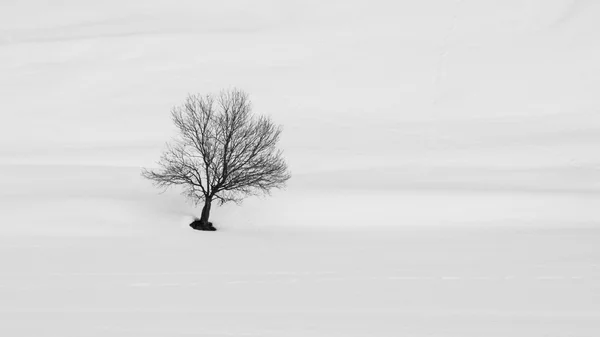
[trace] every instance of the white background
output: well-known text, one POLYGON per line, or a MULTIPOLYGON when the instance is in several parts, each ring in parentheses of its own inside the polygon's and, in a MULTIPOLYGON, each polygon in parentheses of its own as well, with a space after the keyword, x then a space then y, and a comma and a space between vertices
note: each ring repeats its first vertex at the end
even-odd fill
POLYGON ((596 336, 600 330, 599 166, 600 162, 600 3, 591 0, 249 1, 4 1, 0 4, 0 333, 9 336, 596 336), (212 93, 233 86, 249 92, 256 113, 268 114, 285 128, 281 144, 293 175, 286 190, 213 210, 212 219, 220 231, 213 233, 192 232, 187 225, 197 211, 173 190, 161 195, 138 175, 141 167, 152 167, 173 132, 168 111, 189 93, 212 93))

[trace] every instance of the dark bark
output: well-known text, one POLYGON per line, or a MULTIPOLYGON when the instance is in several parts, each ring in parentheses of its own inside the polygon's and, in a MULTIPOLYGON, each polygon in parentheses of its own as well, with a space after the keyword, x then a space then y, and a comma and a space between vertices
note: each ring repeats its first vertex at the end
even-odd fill
POLYGON ((202 212, 201 218, 194 221, 189 225, 194 229, 204 231, 216 231, 216 229, 209 220, 212 198, 210 197, 205 197, 205 203, 202 212))
POLYGON ((208 219, 210 216, 210 207, 212 202, 212 198, 208 197, 206 197, 204 201, 204 206, 202 209, 202 214, 200 217, 200 221, 204 226, 208 226, 209 222, 208 223, 208 219))

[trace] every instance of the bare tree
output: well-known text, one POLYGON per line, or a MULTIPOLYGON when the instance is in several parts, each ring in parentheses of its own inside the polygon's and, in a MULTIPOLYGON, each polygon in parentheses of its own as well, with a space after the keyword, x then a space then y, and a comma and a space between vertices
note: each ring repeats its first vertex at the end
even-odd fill
POLYGON ((290 177, 286 162, 282 156, 282 151, 276 147, 281 135, 281 127, 274 124, 270 118, 252 113, 251 105, 246 93, 236 89, 223 91, 218 95, 189 95, 183 104, 172 109, 172 119, 179 133, 167 146, 158 163, 159 168, 155 170, 143 169, 142 174, 145 178, 152 180, 157 187, 166 189, 175 185, 182 185, 183 193, 197 205, 204 200, 199 229, 214 229, 208 221, 212 202, 216 200, 221 204, 231 201, 238 203, 248 196, 268 193, 273 188, 282 188, 290 177))

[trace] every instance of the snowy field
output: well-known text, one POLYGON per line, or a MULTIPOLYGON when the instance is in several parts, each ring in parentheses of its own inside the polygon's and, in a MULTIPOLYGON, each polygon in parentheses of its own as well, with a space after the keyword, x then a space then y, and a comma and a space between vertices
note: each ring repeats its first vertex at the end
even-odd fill
POLYGON ((0 292, 1 333, 7 336, 559 336, 595 336, 600 328, 600 269, 597 244, 600 232, 596 229, 550 230, 398 230, 366 232, 362 231, 333 232, 240 230, 219 232, 214 236, 183 232, 157 237, 30 237, 17 240, 3 239, 0 243, 3 271, 0 292))
POLYGON ((445 337, 594 337, 600 335, 600 23, 600 3, 594 0, 246 1, 0 1, 0 336, 84 336, 445 337), (252 198, 241 204, 213 208, 212 219, 219 232, 193 232, 187 225, 198 212, 174 190, 161 194, 139 175, 141 167, 152 167, 173 131, 168 112, 190 92, 214 92, 234 85, 250 93, 256 112, 268 114, 284 126, 282 145, 293 175, 286 189, 265 198, 252 198))

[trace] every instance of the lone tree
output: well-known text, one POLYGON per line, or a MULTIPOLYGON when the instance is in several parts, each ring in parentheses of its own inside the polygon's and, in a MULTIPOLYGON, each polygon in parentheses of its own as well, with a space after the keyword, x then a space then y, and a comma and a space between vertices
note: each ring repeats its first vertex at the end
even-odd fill
POLYGON ((209 220, 212 201, 217 200, 221 205, 230 201, 238 203, 250 195, 268 194, 272 188, 282 188, 290 177, 287 165, 282 156, 282 151, 276 147, 281 135, 281 126, 275 125, 269 117, 253 114, 250 102, 246 93, 240 90, 234 89, 222 91, 219 95, 189 95, 183 104, 172 109, 172 119, 179 132, 177 136, 168 144, 158 163, 159 168, 155 170, 143 169, 142 174, 145 178, 152 180, 155 186, 165 189, 175 185, 182 185, 183 194, 196 204, 204 202, 201 218, 192 224, 193 228, 203 230, 215 230, 209 220))

